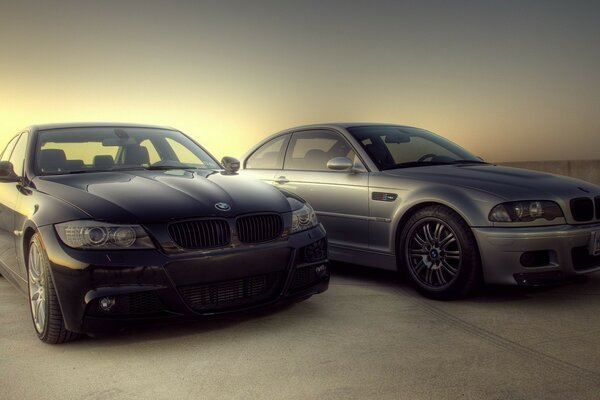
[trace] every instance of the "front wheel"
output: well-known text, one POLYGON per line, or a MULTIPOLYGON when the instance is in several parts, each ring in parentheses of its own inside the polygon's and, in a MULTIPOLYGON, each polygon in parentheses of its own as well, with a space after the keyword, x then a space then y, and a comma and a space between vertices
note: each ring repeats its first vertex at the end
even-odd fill
POLYGON ((64 323, 63 317, 50 273, 49 261, 41 241, 39 234, 35 233, 30 242, 28 257, 28 276, 30 307, 31 314, 34 326, 39 339, 46 343, 54 344, 63 343, 73 340, 79 335, 66 329, 64 323))
POLYGON ((481 274, 480 260, 475 239, 468 225, 458 214, 444 206, 431 206, 419 210, 409 218, 404 227, 400 238, 398 256, 415 286, 426 297, 443 300, 465 297, 473 291, 479 283, 481 274))

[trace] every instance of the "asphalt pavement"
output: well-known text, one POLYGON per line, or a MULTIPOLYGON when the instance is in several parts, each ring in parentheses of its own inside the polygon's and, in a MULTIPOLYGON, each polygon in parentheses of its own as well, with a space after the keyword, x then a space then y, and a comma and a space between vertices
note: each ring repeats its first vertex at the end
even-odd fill
POLYGON ((216 319, 137 328, 97 338, 85 338, 69 344, 53 346, 41 343, 34 334, 26 298, 0 276, 0 400, 53 399, 171 399, 536 399, 600 399, 600 273, 556 287, 537 289, 487 286, 475 296, 461 301, 442 302, 425 299, 393 273, 345 265, 336 265, 329 290, 304 302, 259 312, 216 319))

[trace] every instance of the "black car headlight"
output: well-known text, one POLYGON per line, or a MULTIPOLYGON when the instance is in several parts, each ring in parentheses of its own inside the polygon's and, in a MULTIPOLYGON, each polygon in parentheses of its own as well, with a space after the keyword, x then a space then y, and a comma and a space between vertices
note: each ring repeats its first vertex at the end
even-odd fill
POLYGON ((57 232, 62 241, 68 246, 73 248, 88 249, 137 249, 154 248, 152 241, 144 229, 138 225, 129 225, 111 224, 102 222, 87 220, 79 220, 56 224, 55 227, 57 232))
POLYGON ((541 219, 552 221, 558 218, 565 218, 560 206, 556 203, 551 201, 535 201, 522 201, 508 202, 496 205, 490 212, 488 217, 491 222, 529 222, 541 219))
POLYGON ((296 233, 313 227, 318 225, 318 221, 315 213, 312 207, 305 202, 302 207, 292 213, 292 222, 291 233, 296 233))

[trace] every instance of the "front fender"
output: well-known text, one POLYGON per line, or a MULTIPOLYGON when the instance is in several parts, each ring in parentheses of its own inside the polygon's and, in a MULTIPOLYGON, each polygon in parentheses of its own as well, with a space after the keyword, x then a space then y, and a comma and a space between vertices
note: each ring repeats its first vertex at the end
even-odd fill
POLYGON ((421 204, 430 203, 441 204, 453 210, 463 218, 470 227, 486 227, 491 225, 488 219, 490 209, 501 201, 496 197, 484 192, 478 191, 473 189, 436 184, 421 187, 413 191, 406 193, 405 197, 398 206, 391 220, 396 223, 408 212, 412 209, 421 204))
POLYGON ((25 189, 27 194, 21 197, 17 206, 17 211, 15 219, 16 250, 20 274, 25 280, 27 276, 27 258, 26 256, 30 240, 34 233, 41 227, 57 223, 73 220, 91 218, 88 214, 77 208, 63 201, 33 189, 25 189))
POLYGON ((398 237, 403 229, 403 224, 416 210, 429 205, 443 205, 454 211, 464 219, 470 227, 490 227, 487 217, 491 207, 498 203, 498 198, 488 193, 483 193, 476 190, 437 184, 425 184, 402 189, 380 188, 371 188, 370 199, 370 208, 371 220, 369 225, 370 245, 372 250, 395 255, 398 237), (397 198, 393 202, 373 200, 373 192, 381 192, 397 194, 397 198))

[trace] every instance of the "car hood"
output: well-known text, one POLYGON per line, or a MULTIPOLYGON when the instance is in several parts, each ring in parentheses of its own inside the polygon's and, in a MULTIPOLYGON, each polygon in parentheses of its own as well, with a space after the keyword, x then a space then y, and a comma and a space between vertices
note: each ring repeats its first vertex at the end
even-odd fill
POLYGON ((600 194, 600 187, 587 182, 563 176, 512 167, 506 167, 488 164, 480 165, 458 164, 460 165, 450 165, 428 166, 383 171, 388 176, 450 185, 473 189, 495 195, 507 200, 548 199, 580 197, 600 194))
POLYGON ((181 170, 155 171, 100 172, 80 174, 36 177, 33 182, 37 190, 62 200, 80 209, 95 219, 116 222, 160 222, 178 219, 200 217, 232 217, 243 214, 262 212, 276 212, 281 213, 290 211, 290 204, 282 193, 270 185, 243 177, 211 171, 185 171, 181 170), (214 205, 218 203, 226 203, 231 207, 229 211, 220 211, 214 205))

